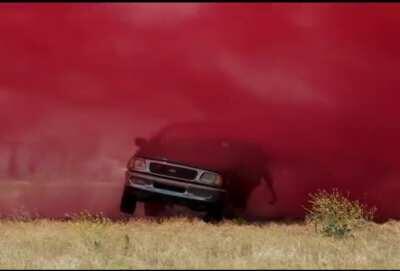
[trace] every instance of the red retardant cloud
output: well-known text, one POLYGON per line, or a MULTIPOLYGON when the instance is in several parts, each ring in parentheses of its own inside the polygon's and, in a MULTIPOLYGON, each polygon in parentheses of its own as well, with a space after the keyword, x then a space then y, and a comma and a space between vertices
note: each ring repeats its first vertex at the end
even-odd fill
MULTIPOLYGON (((223 122, 232 136, 254 141, 271 156, 271 169, 279 200, 275 206, 269 206, 261 189, 255 194, 250 204, 256 213, 268 216, 302 216, 307 194, 319 188, 337 187, 351 192, 353 196, 377 207, 380 218, 400 218, 400 205, 395 201, 399 192, 400 162, 400 75, 400 4, 188 4, 2 4, 0 11, 0 135, 1 173, 3 179, 31 178, 33 168, 36 175, 54 182, 67 179, 77 192, 83 178, 91 182, 99 180, 122 185, 125 162, 134 151, 133 140, 135 136, 149 136, 165 125, 180 121, 223 122)), ((43 210, 47 208, 40 204, 37 195, 24 208, 43 210)), ((4 198, 0 202, 2 212, 6 212, 13 205, 4 198)), ((49 202, 57 201, 61 211, 63 191, 59 197, 49 198, 49 202)), ((98 210, 107 203, 92 201, 89 205, 98 210)), ((115 205, 120 195, 116 193, 106 198, 115 205)), ((91 197, 82 192, 76 204, 91 197)))

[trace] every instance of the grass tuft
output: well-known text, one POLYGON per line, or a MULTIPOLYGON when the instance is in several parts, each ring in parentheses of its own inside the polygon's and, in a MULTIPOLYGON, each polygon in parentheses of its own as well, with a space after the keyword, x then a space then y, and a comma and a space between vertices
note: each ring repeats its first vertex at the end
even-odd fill
POLYGON ((336 189, 334 189, 330 192, 324 190, 320 190, 316 193, 310 195, 310 202, 311 207, 305 211, 307 211, 306 222, 314 225, 316 231, 326 236, 341 238, 349 236, 353 236, 354 231, 363 227, 373 220, 374 214, 376 212, 376 208, 369 208, 358 201, 349 199, 349 194, 346 196, 341 193, 336 189))

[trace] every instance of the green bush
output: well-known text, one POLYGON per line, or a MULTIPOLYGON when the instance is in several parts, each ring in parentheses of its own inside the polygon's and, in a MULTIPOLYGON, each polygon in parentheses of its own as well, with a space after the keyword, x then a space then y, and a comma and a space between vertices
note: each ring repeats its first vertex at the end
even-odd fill
POLYGON ((376 208, 369 208, 358 201, 353 201, 339 192, 336 188, 329 192, 321 189, 316 193, 310 195, 310 201, 309 199, 310 209, 305 208, 307 212, 306 218, 306 222, 314 225, 317 232, 321 233, 325 236, 340 237, 344 237, 352 234, 353 230, 357 229, 365 225, 369 221, 373 220, 373 218, 376 208))

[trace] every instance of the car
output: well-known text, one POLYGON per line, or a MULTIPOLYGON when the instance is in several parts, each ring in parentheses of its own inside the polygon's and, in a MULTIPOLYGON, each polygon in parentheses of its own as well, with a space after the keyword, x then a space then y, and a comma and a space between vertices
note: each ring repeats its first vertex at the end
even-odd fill
POLYGON ((184 205, 195 211, 205 212, 204 220, 209 221, 219 221, 225 218, 233 218, 238 210, 244 210, 248 199, 252 191, 263 179, 272 193, 271 203, 275 202, 276 198, 268 168, 267 157, 261 147, 250 141, 230 137, 220 125, 213 125, 209 123, 177 123, 165 127, 148 140, 140 137, 134 140, 138 148, 135 154, 129 159, 125 176, 126 180, 121 200, 120 208, 121 212, 132 215, 135 211, 137 202, 144 202, 145 215, 155 215, 160 214, 168 203, 184 205))

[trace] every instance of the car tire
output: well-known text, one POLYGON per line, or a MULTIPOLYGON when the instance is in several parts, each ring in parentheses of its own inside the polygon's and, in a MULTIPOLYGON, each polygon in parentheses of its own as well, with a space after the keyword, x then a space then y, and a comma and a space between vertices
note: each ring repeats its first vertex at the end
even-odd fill
POLYGON ((125 189, 123 193, 120 206, 120 210, 121 212, 126 214, 133 215, 136 209, 137 201, 136 197, 134 195, 130 195, 125 189))
POLYGON ((224 210, 223 206, 219 205, 211 207, 207 210, 207 211, 204 217, 203 216, 203 221, 207 223, 216 223, 221 222, 224 218, 224 210))

